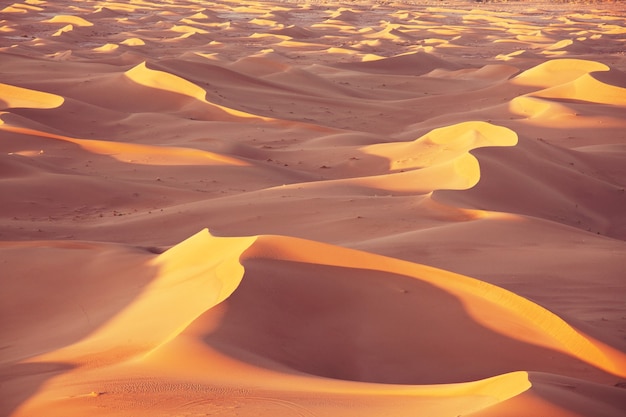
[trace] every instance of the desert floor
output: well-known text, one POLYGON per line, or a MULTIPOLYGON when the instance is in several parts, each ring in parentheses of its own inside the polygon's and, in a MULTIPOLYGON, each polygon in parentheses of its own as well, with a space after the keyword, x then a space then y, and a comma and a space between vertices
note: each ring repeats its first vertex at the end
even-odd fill
POLYGON ((303 416, 405 417, 624 416, 626 404, 626 3, 591 4, 419 2, 344 2, 23 0, 0 8, 0 415, 18 417, 303 416))

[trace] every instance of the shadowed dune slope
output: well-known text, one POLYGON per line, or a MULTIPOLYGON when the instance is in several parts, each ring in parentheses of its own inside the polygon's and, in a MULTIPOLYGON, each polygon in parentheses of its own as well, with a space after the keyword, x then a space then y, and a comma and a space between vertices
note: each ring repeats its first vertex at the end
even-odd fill
POLYGON ((481 163, 481 180, 471 189, 457 192, 435 191, 434 198, 446 203, 479 209, 523 214, 543 218, 623 240, 626 236, 626 227, 622 209, 626 204, 625 186, 621 161, 624 156, 622 147, 614 147, 610 153, 591 153, 584 150, 565 150, 540 141, 535 141, 522 138, 517 146, 502 152, 496 148, 475 150, 474 154, 481 163))
MULTIPOLYGON (((315 242, 276 236, 241 238, 215 238, 205 230, 157 256, 144 250, 87 243, 36 242, 3 248, 3 259, 11 259, 10 269, 19 270, 21 257, 44 251, 55 251, 55 264, 45 265, 50 274, 96 252, 101 255, 66 277, 66 289, 86 305, 59 305, 67 297, 61 293, 43 303, 48 327, 40 327, 42 318, 23 316, 10 324, 40 339, 20 339, 21 347, 14 350, 23 354, 25 345, 45 350, 28 354, 35 357, 19 362, 35 364, 69 363, 77 369, 55 379, 57 395, 83 389, 94 374, 117 376, 107 383, 105 405, 124 395, 129 383, 143 396, 146 392, 139 382, 125 382, 141 368, 148 374, 175 379, 185 375, 201 386, 221 380, 249 384, 272 375, 265 389, 299 391, 309 384, 308 390, 358 395, 358 385, 382 399, 411 392, 418 404, 427 398, 447 398, 457 392, 459 404, 432 408, 437 416, 450 410, 476 411, 526 395, 525 391, 542 393, 542 384, 522 384, 523 377, 512 372, 521 367, 557 374, 569 374, 572 386, 579 387, 577 376, 599 380, 626 374, 626 356, 581 333, 550 312, 521 297, 485 282, 430 267, 315 242), (84 318, 82 326, 70 332, 60 333, 56 329, 77 314, 84 318), (84 280, 85 275, 102 282, 99 288, 84 280), (484 401, 470 400, 475 395, 487 395, 484 401), (96 278, 92 268, 98 268, 102 278, 96 278), (498 379, 489 379, 492 374, 504 374, 498 379), (452 384, 425 388, 434 383, 452 384), (392 384, 382 391, 378 384, 392 384)), ((9 294, 3 304, 9 317, 16 308, 9 300, 22 299, 43 281, 34 272, 9 294)), ((585 388, 602 394, 607 411, 620 404, 620 397, 604 386, 586 383, 585 388)), ((50 405, 45 395, 23 409, 28 413, 50 405)), ((10 375, 23 367, 9 362, 3 365, 10 375)), ((24 373, 9 377, 15 384, 25 384, 24 373)), ((70 410, 77 405, 72 400, 63 406, 70 410)))
POLYGON ((472 1, 348 2, 225 0, 58 1, 18 0, 0 5, 0 416, 151 417, 209 416, 280 417, 480 416, 623 417, 626 407, 626 55, 626 5, 622 2, 476 2, 472 1))

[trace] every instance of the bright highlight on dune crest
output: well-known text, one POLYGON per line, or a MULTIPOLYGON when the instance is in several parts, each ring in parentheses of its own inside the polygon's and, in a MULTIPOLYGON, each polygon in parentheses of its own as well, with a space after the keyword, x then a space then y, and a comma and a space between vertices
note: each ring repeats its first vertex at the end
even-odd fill
POLYGON ((136 83, 140 85, 189 97, 210 105, 229 115, 242 118, 258 118, 258 116, 222 106, 212 103, 208 103, 205 99, 206 91, 193 83, 169 73, 160 71, 152 70, 147 67, 145 61, 130 70, 125 72, 124 76, 136 83))
POLYGON ((503 127, 484 122, 470 121, 434 130, 412 142, 401 142, 370 145, 360 150, 366 154, 388 158, 390 174, 353 180, 360 184, 395 192, 407 192, 426 193, 441 189, 469 189, 480 181, 480 170, 479 161, 469 153, 474 149, 487 146, 514 146, 518 143, 515 132, 503 127))
POLYGON ((626 7, 620 2, 472 1, 352 2, 193 0, 71 1, 19 0, 0 5, 0 415, 10 417, 53 416, 76 417, 232 416, 253 417, 507 416, 622 417, 626 408, 626 280, 626 56, 626 7))
POLYGON ((6 84, 0 84, 0 97, 3 99, 1 103, 4 109, 13 108, 30 108, 49 109, 58 107, 62 105, 64 101, 64 98, 60 96, 40 91, 27 89, 6 84))
POLYGON ((72 15, 56 15, 42 23, 60 23, 71 24, 75 26, 84 27, 89 27, 94 25, 85 19, 78 16, 72 15))

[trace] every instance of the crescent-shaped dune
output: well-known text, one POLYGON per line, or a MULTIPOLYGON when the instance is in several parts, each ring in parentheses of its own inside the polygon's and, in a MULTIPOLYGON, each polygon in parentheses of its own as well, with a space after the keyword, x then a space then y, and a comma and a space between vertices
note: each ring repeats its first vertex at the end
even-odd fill
POLYGON ((495 416, 622 417, 626 410, 626 280, 626 59, 625 55, 626 9, 622 2, 469 1, 345 2, 228 0, 56 1, 9 1, 0 8, 0 416, 127 417, 222 416, 265 417, 495 416))
POLYGON ((3 110, 11 108, 36 108, 47 109, 59 107, 63 104, 64 98, 56 95, 40 91, 27 89, 15 86, 4 84, 0 84, 0 93, 2 97, 3 110))

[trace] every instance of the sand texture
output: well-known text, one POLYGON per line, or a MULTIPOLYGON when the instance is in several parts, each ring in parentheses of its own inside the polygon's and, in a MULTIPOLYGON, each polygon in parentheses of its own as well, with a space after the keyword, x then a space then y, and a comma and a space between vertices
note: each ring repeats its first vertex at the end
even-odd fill
POLYGON ((198 416, 283 417, 459 417, 623 417, 626 413, 626 4, 622 2, 570 3, 417 1, 413 2, 193 0, 72 1, 12 0, 0 3, 0 417, 189 417, 198 416))

